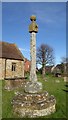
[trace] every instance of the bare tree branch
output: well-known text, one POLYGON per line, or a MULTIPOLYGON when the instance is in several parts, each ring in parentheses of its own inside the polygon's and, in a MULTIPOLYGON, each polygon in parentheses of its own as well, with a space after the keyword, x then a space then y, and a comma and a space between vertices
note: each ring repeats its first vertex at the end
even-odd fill
POLYGON ((53 65, 54 63, 53 49, 48 45, 46 44, 42 44, 40 45, 42 46, 38 47, 37 52, 37 63, 42 65, 42 74, 45 74, 45 68, 46 64, 53 65))

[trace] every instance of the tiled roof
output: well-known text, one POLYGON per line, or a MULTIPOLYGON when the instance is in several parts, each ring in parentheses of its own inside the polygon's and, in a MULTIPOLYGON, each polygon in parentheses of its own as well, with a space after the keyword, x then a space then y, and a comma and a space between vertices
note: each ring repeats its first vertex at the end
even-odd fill
POLYGON ((5 42, 0 41, 0 58, 13 59, 20 60, 24 60, 24 58, 21 52, 16 45, 17 44, 13 44, 5 42))

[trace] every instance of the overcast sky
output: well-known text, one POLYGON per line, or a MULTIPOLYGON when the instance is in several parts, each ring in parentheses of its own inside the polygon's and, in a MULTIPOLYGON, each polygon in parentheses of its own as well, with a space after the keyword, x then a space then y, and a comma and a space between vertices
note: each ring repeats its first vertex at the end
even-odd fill
POLYGON ((39 30, 37 34, 37 43, 36 47, 40 46, 43 43, 50 45, 54 50, 55 58, 55 64, 60 63, 61 59, 61 57, 65 57, 66 53, 66 3, 64 2, 17 2, 8 2, 4 3, 3 1, 2 6, 2 40, 8 42, 12 43, 16 43, 18 47, 19 47, 23 54, 26 58, 30 59, 30 34, 28 30, 29 24, 31 23, 30 18, 31 15, 36 15, 37 19, 36 21, 39 27, 39 30))

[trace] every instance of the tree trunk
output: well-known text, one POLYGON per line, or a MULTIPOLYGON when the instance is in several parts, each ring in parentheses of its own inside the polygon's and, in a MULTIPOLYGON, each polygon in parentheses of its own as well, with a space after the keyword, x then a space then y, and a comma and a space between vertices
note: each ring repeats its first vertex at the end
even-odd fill
POLYGON ((45 65, 43 65, 42 71, 42 75, 44 79, 45 77, 45 65))

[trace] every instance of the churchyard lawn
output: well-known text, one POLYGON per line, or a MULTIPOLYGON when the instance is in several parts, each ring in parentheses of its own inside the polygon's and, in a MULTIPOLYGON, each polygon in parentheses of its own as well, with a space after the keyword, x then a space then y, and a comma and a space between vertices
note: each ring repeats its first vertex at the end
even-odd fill
MULTIPOLYGON (((43 87, 43 91, 49 91, 47 92, 51 95, 54 95, 56 99, 56 112, 48 116, 44 116, 43 118, 67 118, 66 116, 67 112, 66 105, 67 105, 66 98, 67 92, 65 92, 66 88, 65 84, 66 84, 63 79, 63 78, 54 77, 51 75, 46 75, 45 80, 43 80, 41 74, 36 75, 38 76, 38 80, 41 82, 42 82, 43 87)), ((20 91, 24 92, 23 91, 23 88, 18 88, 14 90, 10 91, 5 90, 4 88, 4 84, 5 84, 3 80, 2 85, 2 103, 3 101, 2 110, 2 118, 18 118, 18 116, 14 115, 13 112, 11 102, 13 98, 14 95, 15 97, 15 94, 14 93, 19 90, 20 91)), ((0 85, 1 87, 1 83, 0 85)))

